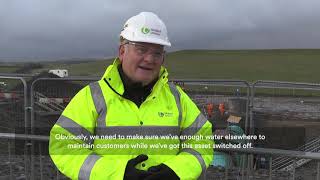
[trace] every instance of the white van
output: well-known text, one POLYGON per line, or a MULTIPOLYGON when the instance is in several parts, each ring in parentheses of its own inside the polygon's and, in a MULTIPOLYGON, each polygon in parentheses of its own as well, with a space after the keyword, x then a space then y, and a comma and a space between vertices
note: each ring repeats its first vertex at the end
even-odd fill
POLYGON ((64 69, 56 69, 52 70, 48 70, 50 71, 48 72, 56 75, 62 78, 63 77, 68 77, 68 70, 64 69))

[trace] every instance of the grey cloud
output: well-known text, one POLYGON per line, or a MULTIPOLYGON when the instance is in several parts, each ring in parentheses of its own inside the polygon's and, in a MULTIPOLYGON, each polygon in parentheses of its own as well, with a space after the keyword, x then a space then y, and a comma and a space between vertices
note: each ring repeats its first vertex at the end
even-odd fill
POLYGON ((144 1, 140 0, 110 1, 99 0, 95 1, 79 0, 58 0, 54 1, 32 0, 27 1, 12 0, 8 1, 0 1, 0 59, 30 59, 34 58, 43 59, 66 58, 99 58, 116 56, 119 33, 125 20, 141 11, 152 11, 158 14, 167 25, 169 36, 173 46, 168 50, 191 49, 240 49, 263 48, 320 48, 320 25, 318 21, 320 14, 320 1, 314 0, 301 1, 297 0, 262 0, 258 1, 252 0, 233 1, 205 0, 198 1, 190 0, 182 0, 144 1))

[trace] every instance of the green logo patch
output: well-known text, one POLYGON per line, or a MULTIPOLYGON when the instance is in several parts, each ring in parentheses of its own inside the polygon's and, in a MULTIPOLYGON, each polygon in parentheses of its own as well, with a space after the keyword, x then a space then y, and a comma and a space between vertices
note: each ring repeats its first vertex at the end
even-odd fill
POLYGON ((171 112, 158 112, 159 117, 173 117, 173 113, 171 112))
POLYGON ((141 30, 142 33, 144 34, 148 34, 150 31, 150 29, 146 27, 142 27, 141 30))
POLYGON ((164 115, 164 113, 162 112, 158 112, 159 117, 163 117, 164 115))

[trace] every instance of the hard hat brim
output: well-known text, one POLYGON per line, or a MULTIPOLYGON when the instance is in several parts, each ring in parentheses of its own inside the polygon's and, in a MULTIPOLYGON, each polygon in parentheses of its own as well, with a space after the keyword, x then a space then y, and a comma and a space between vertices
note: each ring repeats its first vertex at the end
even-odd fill
POLYGON ((152 38, 145 38, 147 37, 139 38, 140 37, 132 38, 126 37, 126 35, 125 34, 121 35, 123 34, 120 35, 125 39, 130 40, 128 41, 139 42, 143 42, 148 43, 157 44, 165 46, 171 47, 171 43, 169 41, 165 41, 160 39, 152 38))

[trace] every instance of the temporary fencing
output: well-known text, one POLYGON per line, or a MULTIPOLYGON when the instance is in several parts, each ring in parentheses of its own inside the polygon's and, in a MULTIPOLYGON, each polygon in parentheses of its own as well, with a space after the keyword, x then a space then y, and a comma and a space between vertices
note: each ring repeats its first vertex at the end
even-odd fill
MULTIPOLYGON (((259 176, 268 179, 277 179, 279 173, 283 175, 287 173, 287 177, 294 178, 298 176, 302 168, 309 164, 318 166, 312 170, 313 175, 319 177, 319 163, 309 159, 319 160, 320 141, 319 137, 320 103, 320 84, 266 81, 258 81, 251 85, 247 81, 231 80, 176 79, 172 81, 178 85, 187 93, 216 129, 222 129, 231 124, 236 124, 243 129, 245 134, 263 134, 267 136, 265 141, 254 142, 254 146, 273 148, 278 149, 218 149, 229 156, 233 153, 241 154, 244 159, 239 166, 226 166, 218 178, 220 170, 210 167, 207 173, 207 179, 219 178, 224 179, 237 176, 243 179, 254 179, 259 176), (294 151, 280 151, 284 148, 296 150, 294 151), (260 169, 265 170, 262 174, 256 174, 260 169), (287 134, 291 134, 296 137, 287 138, 287 134), (264 165, 262 160, 267 161, 264 165)), ((48 155, 48 139, 49 131, 68 103, 77 92, 86 85, 100 78, 40 78, 28 84, 22 77, 8 77, 0 76, 0 118, 1 122, 0 131, 0 145, 7 148, 1 148, 1 155, 6 163, 0 172, 0 177, 33 179, 67 179, 55 167, 48 155)))
MULTIPOLYGON (((267 180, 288 179, 292 180, 299 179, 313 179, 320 180, 320 158, 319 153, 299 151, 285 150, 265 148, 252 148, 250 149, 217 149, 217 150, 228 153, 233 152, 249 155, 268 155, 270 164, 266 167, 264 169, 254 170, 248 167, 232 167, 226 168, 214 167, 210 166, 207 171, 206 175, 206 179, 209 180, 221 179, 222 180, 237 179, 246 180, 263 179, 267 180), (282 156, 295 159, 312 159, 316 161, 314 168, 308 168, 303 171, 289 171, 272 170, 272 162, 274 162, 273 156, 282 156)), ((48 172, 48 166, 55 166, 49 162, 44 159, 48 158, 40 152, 36 157, 37 166, 39 166, 39 171, 36 177, 32 179, 68 179, 57 171, 57 174, 49 174, 52 172, 48 172)), ((10 148, 10 141, 19 139, 27 141, 48 142, 49 138, 48 136, 36 135, 31 135, 8 133, 0 133, 0 140, 8 140, 8 145, 10 148)), ((16 167, 20 164, 19 161, 11 162, 15 160, 11 153, 9 148, 7 157, 8 163, 8 175, 1 174, 0 177, 4 177, 6 179, 14 179, 18 178, 23 179, 31 179, 30 177, 17 177, 15 172, 16 167)), ((41 150, 39 145, 39 150, 41 150)))
POLYGON ((229 116, 238 117, 238 121, 241 119, 239 123, 241 127, 245 129, 246 133, 248 128, 249 122, 249 114, 250 92, 250 85, 248 82, 239 80, 222 80, 188 79, 174 79, 173 81, 183 89, 191 98, 197 105, 202 112, 207 116, 208 120, 214 124, 215 128, 226 128, 226 123, 232 123, 239 124, 233 119, 228 119, 229 116))
MULTIPOLYGON (((39 78, 32 82, 30 93, 31 95, 31 135, 48 135, 50 130, 57 120, 64 109, 70 101, 75 94, 79 91, 85 86, 94 81, 99 79, 95 77, 89 78, 80 77, 76 78, 39 78)), ((44 159, 51 161, 48 155, 48 142, 40 142, 32 141, 31 154, 39 154, 40 149, 45 157, 44 159)), ((36 174, 42 166, 37 166, 35 156, 31 156, 31 180, 35 177, 40 177, 36 174)), ((52 172, 48 175, 50 178, 55 171, 51 170, 46 173, 52 172)), ((57 171, 57 176, 60 173, 57 171)), ((58 176, 63 178, 63 175, 58 176)), ((51 168, 55 166, 51 166, 51 168)))
MULTIPOLYGON (((20 77, 0 76, 0 123, 1 121, 0 129, 0 133, 13 133, 22 134, 26 133, 30 118, 28 117, 27 86, 25 79, 20 77)), ((7 176, 9 177, 12 173, 12 166, 10 158, 13 158, 12 154, 18 155, 21 160, 21 165, 18 171, 22 174, 27 174, 28 172, 27 168, 28 166, 28 157, 26 156, 28 148, 28 143, 25 141, 17 141, 11 142, 1 139, 0 142, 0 151, 3 162, 7 162, 8 166, 0 168, 0 176, 7 176)))
MULTIPOLYGON (((320 149, 320 141, 319 137, 320 127, 320 84, 288 82, 268 81, 257 81, 252 86, 252 113, 251 117, 253 120, 251 121, 252 133, 268 135, 265 141, 260 144, 256 144, 256 146, 265 147, 269 147, 281 149, 291 149, 309 152, 314 152, 318 153, 320 149)), ((275 170, 294 171, 305 164, 310 162, 310 159, 300 159, 284 157, 280 156, 281 157, 274 157, 275 163, 272 164, 272 169, 275 170)))

